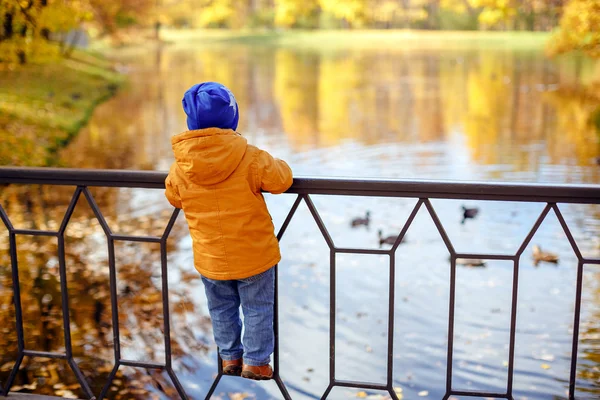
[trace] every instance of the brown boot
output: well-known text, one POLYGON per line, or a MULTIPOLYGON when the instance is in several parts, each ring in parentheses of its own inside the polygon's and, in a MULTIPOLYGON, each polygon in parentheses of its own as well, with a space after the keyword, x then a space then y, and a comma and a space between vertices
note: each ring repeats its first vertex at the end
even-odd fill
POLYGON ((240 376, 240 375, 242 371, 242 359, 238 359, 236 360, 222 360, 222 364, 223 374, 228 375, 240 376))
POLYGON ((273 371, 270 365, 256 366, 252 366, 244 364, 241 375, 244 378, 256 380, 266 380, 271 379, 273 375, 273 371))

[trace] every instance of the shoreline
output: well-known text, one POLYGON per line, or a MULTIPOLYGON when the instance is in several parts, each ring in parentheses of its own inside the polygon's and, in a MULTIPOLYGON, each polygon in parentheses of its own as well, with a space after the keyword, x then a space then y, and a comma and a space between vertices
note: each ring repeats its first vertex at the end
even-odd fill
POLYGON ((46 63, 31 63, 23 66, 1 65, 0 92, 0 132, 5 138, 5 145, 0 152, 0 165, 41 166, 56 166, 60 162, 57 158, 59 151, 69 145, 88 122, 97 106, 113 97, 127 80, 124 76, 116 71, 106 57, 95 52, 78 50, 69 58, 61 59, 46 63))
POLYGON ((134 29, 127 35, 130 40, 118 46, 113 46, 106 40, 92 42, 91 49, 101 53, 134 53, 158 46, 192 47, 205 47, 229 45, 236 46, 252 46, 260 48, 290 48, 328 53, 357 50, 382 50, 395 52, 414 49, 433 50, 443 52, 476 48, 493 50, 504 49, 522 52, 544 52, 546 45, 551 38, 552 32, 494 31, 448 31, 414 30, 285 30, 244 29, 238 30, 214 29, 186 29, 162 28, 159 42, 151 38, 151 31, 147 29, 134 29))
POLYGON ((271 46, 292 46, 325 48, 338 47, 343 48, 350 47, 354 48, 359 47, 375 48, 396 45, 400 48, 404 47, 445 48, 450 44, 457 48, 467 45, 479 44, 487 46, 498 47, 509 46, 513 49, 543 49, 545 45, 551 36, 551 32, 518 32, 508 31, 504 32, 492 31, 485 32, 459 31, 396 30, 278 30, 268 31, 252 30, 230 31, 211 29, 196 29, 184 30, 164 29, 161 33, 161 38, 167 42, 175 44, 184 44, 191 41, 195 42, 201 39, 209 39, 217 43, 226 42, 238 44, 249 44, 271 46))

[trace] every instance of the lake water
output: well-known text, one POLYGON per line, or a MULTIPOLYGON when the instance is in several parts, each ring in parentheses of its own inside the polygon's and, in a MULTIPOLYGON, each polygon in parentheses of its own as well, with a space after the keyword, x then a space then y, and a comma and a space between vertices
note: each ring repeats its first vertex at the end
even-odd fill
MULTIPOLYGON (((541 52, 472 46, 451 50, 443 46, 354 49, 350 46, 324 51, 296 48, 225 43, 191 46, 167 45, 144 51, 124 50, 113 55, 130 77, 128 87, 96 110, 88 128, 62 154, 64 164, 72 167, 167 169, 173 160, 169 137, 186 129, 180 100, 184 91, 195 82, 214 80, 226 84, 237 97, 241 114, 239 130, 252 143, 288 161, 297 176, 400 178, 600 184, 600 131, 590 122, 599 109, 589 85, 600 79, 600 65, 584 59, 547 60, 541 52)), ((554 214, 550 213, 520 260, 514 386, 515 399, 563 399, 568 388, 577 260, 554 214), (535 266, 531 256, 533 243, 560 255, 560 263, 535 266)), ((394 386, 402 388, 404 398, 442 399, 445 389, 449 285, 448 252, 427 213, 421 209, 396 255, 396 297, 394 351, 394 386)), ((319 399, 328 385, 329 279, 329 250, 307 208, 302 204, 283 238, 280 283, 281 374, 294 399, 319 399)), ((485 268, 458 267, 454 352, 453 389, 505 392, 506 386, 513 264, 490 260, 485 268)), ((386 383, 388 260, 385 256, 337 255, 337 378, 386 383)), ((175 316, 173 335, 202 343, 203 351, 182 344, 174 366, 191 398, 203 398, 217 369, 202 285, 193 275, 191 244, 180 217, 180 231, 170 258, 171 293, 191 307, 175 316)), ((433 204, 458 252, 514 254, 545 205, 541 204, 434 200, 433 204), (477 206, 481 210, 478 218, 461 223, 461 205, 477 206)), ((335 243, 340 247, 379 248, 377 233, 398 234, 415 204, 414 199, 312 196, 314 202, 335 243), (371 227, 350 229, 350 220, 371 211, 371 227)), ((576 398, 591 399, 600 396, 600 268, 589 264, 585 269, 576 398)), ((600 207, 559 205, 585 257, 600 257, 600 207)), ((129 213, 151 219, 169 208, 160 191, 131 190, 114 192, 107 214, 129 213)), ((216 393, 245 392, 258 399, 281 398, 275 385, 224 377, 216 393)), ((284 195, 266 197, 276 225, 280 226, 296 196, 284 195)), ((148 359, 148 348, 161 343, 149 341, 140 347, 132 340, 123 344, 127 358, 148 359)), ((354 398, 358 391, 336 387, 328 398, 354 398)), ((154 390, 156 396, 167 399, 169 393, 154 390)), ((160 350, 150 352, 160 360, 160 350)))

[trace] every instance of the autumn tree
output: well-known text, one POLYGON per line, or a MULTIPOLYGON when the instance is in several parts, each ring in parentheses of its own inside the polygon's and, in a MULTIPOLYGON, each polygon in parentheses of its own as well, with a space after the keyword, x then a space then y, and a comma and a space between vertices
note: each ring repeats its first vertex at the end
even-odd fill
POLYGON ((66 34, 74 31, 85 21, 94 21, 103 34, 115 34, 119 25, 131 21, 141 20, 148 15, 156 4, 156 0, 1 0, 0 8, 0 61, 18 61, 23 64, 32 56, 43 57, 60 54, 69 55, 73 48, 73 43, 69 44, 65 43, 66 38, 74 36, 66 34))
POLYGON ((200 12, 199 25, 206 27, 235 28, 240 28, 248 24, 253 8, 254 0, 200 0, 197 5, 200 12))
POLYGON ((367 17, 369 10, 369 0, 347 0, 343 1, 337 0, 319 0, 320 5, 322 10, 329 13, 336 18, 342 20, 347 27, 356 28, 365 26, 367 22, 367 17))
POLYGON ((2 28, 0 32, 0 47, 3 55, 1 60, 8 61, 18 60, 22 64, 26 62, 30 55, 47 55, 55 49, 49 43, 55 33, 72 30, 85 16, 86 12, 84 3, 80 0, 3 0, 0 4, 0 20, 2 28))
POLYGON ((275 25, 283 27, 294 27, 299 25, 308 26, 316 26, 318 12, 319 12, 319 0, 306 0, 302 1, 294 0, 275 0, 275 25))
POLYGON ((101 29, 103 34, 115 34, 120 25, 130 25, 141 21, 152 14, 152 9, 158 5, 157 0, 81 0, 88 3, 88 7, 93 15, 93 19, 101 29))
POLYGON ((574 51, 581 51, 592 57, 600 57, 600 2, 596 0, 570 0, 565 6, 558 31, 554 34, 548 46, 549 53, 554 55, 574 51))

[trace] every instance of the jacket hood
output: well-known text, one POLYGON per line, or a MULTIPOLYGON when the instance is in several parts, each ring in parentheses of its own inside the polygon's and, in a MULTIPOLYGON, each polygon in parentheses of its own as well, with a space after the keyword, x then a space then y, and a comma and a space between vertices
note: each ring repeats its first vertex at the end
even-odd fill
POLYGON ((187 131, 171 138, 172 147, 177 165, 184 174, 190 181, 202 186, 216 184, 225 180, 235 171, 245 154, 247 146, 247 140, 231 129, 208 128, 197 130, 187 131))

